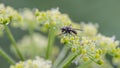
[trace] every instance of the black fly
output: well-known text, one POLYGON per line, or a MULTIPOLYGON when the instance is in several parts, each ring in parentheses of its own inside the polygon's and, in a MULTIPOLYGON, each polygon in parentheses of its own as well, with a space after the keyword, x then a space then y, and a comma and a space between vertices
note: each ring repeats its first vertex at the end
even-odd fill
POLYGON ((77 35, 77 31, 75 30, 81 30, 79 29, 75 29, 71 27, 71 25, 67 26, 61 28, 62 34, 73 34, 77 35))

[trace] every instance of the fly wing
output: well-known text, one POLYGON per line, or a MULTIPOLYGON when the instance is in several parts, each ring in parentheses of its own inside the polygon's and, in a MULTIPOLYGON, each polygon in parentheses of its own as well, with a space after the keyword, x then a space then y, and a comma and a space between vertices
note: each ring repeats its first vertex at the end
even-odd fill
POLYGON ((82 31, 84 30, 80 29, 73 28, 73 30, 77 30, 82 31))
POLYGON ((77 32, 74 30, 72 30, 73 33, 77 35, 77 32))

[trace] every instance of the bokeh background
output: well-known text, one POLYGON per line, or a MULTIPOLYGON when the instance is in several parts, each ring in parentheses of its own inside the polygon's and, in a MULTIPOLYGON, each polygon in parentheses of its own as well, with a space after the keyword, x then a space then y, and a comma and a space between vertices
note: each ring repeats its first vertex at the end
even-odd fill
MULTIPOLYGON (((98 23, 100 27, 99 28, 99 32, 107 36, 111 36, 115 35, 116 37, 116 39, 120 40, 120 0, 0 0, 0 3, 5 3, 3 4, 8 5, 14 7, 16 9, 25 8, 25 7, 33 9, 31 8, 37 8, 41 10, 48 10, 52 8, 56 8, 59 7, 60 11, 63 13, 67 13, 74 22, 78 22, 78 23, 82 21, 86 22, 87 23, 89 22, 98 23)), ((13 57, 14 57, 10 52, 10 47, 9 49, 10 43, 8 39, 7 38, 5 33, 4 37, 0 38, 0 46, 2 46, 2 47, 7 53, 13 57)), ((17 40, 20 39, 21 39, 22 35, 23 35, 27 32, 22 32, 17 29, 13 29, 11 28, 13 34, 17 40)), ((8 62, 1 57, 0 58, 0 68, 8 68, 9 65, 8 62)))

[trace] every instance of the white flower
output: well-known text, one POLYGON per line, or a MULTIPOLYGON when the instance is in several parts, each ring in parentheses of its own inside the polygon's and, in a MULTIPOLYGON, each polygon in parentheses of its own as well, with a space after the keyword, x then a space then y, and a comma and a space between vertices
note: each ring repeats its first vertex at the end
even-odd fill
MULTIPOLYGON (((38 33, 34 33, 31 40, 31 37, 29 35, 25 35, 21 40, 17 42, 18 47, 22 54, 27 58, 33 58, 37 55, 38 56, 45 56, 45 53, 44 53, 46 49, 47 45, 47 41, 46 43, 47 39, 47 38, 42 35, 38 33), (29 49, 29 50, 28 51, 28 49, 29 49)), ((14 54, 15 52, 16 56, 17 54, 14 48, 12 46, 11 48, 14 54)))
POLYGON ((52 62, 48 60, 46 60, 42 58, 36 57, 36 59, 34 60, 29 60, 22 62, 24 61, 21 61, 17 63, 15 64, 17 65, 11 65, 10 68, 51 68, 52 66, 52 62))

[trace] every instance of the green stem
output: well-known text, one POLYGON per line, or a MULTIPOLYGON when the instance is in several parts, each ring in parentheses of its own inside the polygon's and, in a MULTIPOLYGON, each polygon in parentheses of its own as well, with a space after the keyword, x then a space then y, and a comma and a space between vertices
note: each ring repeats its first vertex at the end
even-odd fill
POLYGON ((55 37, 55 29, 51 28, 49 30, 48 38, 48 42, 46 54, 46 59, 49 59, 52 52, 52 48, 54 43, 55 37))
POLYGON ((21 60, 25 60, 24 59, 21 53, 18 48, 15 40, 12 34, 7 25, 4 25, 6 31, 11 42, 17 53, 21 60))
POLYGON ((67 46, 64 46, 62 49, 62 50, 56 59, 53 65, 53 68, 57 68, 58 64, 60 64, 61 60, 62 61, 69 49, 67 46))
POLYGON ((79 55, 72 53, 74 54, 71 54, 62 62, 58 68, 67 68, 70 63, 71 65, 71 62, 79 55))
POLYGON ((94 62, 97 63, 94 59, 95 59, 93 56, 88 53, 87 52, 88 57, 94 62))
POLYGON ((0 55, 8 61, 9 63, 14 65, 15 63, 15 61, 8 55, 3 51, 1 47, 0 48, 0 55))

